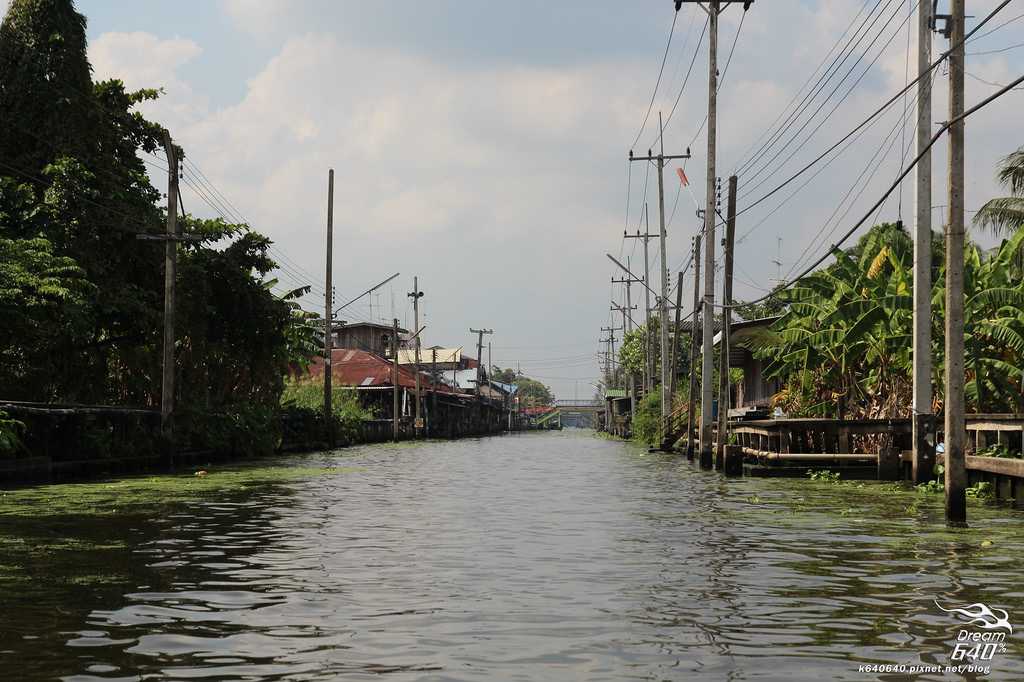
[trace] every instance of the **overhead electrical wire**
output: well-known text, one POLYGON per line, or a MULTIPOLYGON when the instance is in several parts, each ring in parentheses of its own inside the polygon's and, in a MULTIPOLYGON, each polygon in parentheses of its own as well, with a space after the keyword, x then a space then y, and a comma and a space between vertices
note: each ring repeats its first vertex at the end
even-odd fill
MULTIPOLYGON (((774 155, 762 164, 758 170, 745 177, 748 183, 765 173, 784 151, 793 145, 853 73, 884 33, 888 24, 895 20, 896 16, 901 13, 902 7, 897 4, 897 9, 889 20, 875 36, 865 50, 842 77, 832 90, 787 142, 777 149, 774 155)), ((775 169, 752 187, 748 188, 738 199, 742 199, 752 194, 780 170, 813 139, 814 135, 825 125, 839 108, 849 97, 892 42, 899 34, 903 26, 913 15, 909 14, 889 39, 832 108, 803 140, 789 154, 775 169)))
POLYGON ((648 121, 659 89, 666 62, 674 33, 674 29, 678 16, 678 12, 674 12, 671 26, 654 89, 652 93, 649 105, 640 128, 634 140, 629 148, 634 148, 642 135, 648 121))
POLYGON ((951 46, 944 52, 905 87, 893 95, 853 128, 819 155, 765 194, 738 211, 737 216, 744 214, 776 194, 819 163, 833 151, 845 143, 902 97, 904 92, 917 85, 921 78, 928 76, 948 57, 951 52, 984 26, 1014 0, 1004 0, 957 44, 951 46))
POLYGON ((866 0, 855 16, 851 19, 850 23, 812 73, 796 92, 792 98, 774 120, 739 156, 739 160, 735 166, 732 174, 738 175, 741 169, 745 168, 750 154, 755 150, 759 151, 763 146, 762 141, 766 135, 773 131, 792 106, 796 103, 800 95, 824 66, 833 53, 842 43, 846 36, 854 26, 860 16, 872 0, 866 0))
MULTIPOLYGON (((990 95, 951 120, 943 123, 911 163, 907 165, 878 201, 848 230, 841 237, 827 252, 807 267, 798 275, 787 282, 780 284, 779 289, 788 288, 810 273, 827 259, 835 249, 852 236, 876 211, 898 187, 900 183, 917 165, 943 135, 956 123, 967 118, 1014 89, 1024 82, 1024 76, 1020 76, 999 91, 990 95)), ((758 303, 768 298, 773 294, 769 294, 744 304, 758 303)))
MULTIPOLYGON (((742 175, 768 153, 816 98, 853 52, 855 40, 858 44, 863 37, 858 38, 884 0, 876 0, 875 4, 853 32, 825 70, 821 74, 794 109, 760 147, 736 168, 735 174, 742 175)), ((855 17, 836 45, 840 44, 862 13, 865 5, 855 17)), ((834 50, 834 46, 823 62, 827 60, 834 50)), ((789 105, 782 111, 788 111, 789 105)), ((802 92, 803 86, 797 93, 802 92)))

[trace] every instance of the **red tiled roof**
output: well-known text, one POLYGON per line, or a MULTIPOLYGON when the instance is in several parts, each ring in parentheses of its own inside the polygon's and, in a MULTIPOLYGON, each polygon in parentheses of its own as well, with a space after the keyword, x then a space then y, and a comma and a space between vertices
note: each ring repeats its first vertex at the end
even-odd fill
MULTIPOLYGON (((392 386, 392 363, 384 358, 362 350, 346 349, 332 349, 332 379, 338 385, 366 387, 392 386)), ((415 388, 415 373, 411 366, 399 366, 399 386, 405 388, 415 388)), ((323 376, 323 360, 315 357, 308 370, 312 376, 323 376)), ((430 390, 430 376, 421 372, 421 389, 430 390)), ((438 384, 436 391, 450 393, 454 392, 448 385, 438 384)))

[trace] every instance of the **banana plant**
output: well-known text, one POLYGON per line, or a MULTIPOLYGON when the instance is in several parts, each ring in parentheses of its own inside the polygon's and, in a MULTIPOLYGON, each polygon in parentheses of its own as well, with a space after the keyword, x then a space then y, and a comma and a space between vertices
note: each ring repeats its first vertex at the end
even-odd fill
MULTIPOLYGON (((837 414, 848 417, 908 417, 912 384, 911 369, 913 250, 909 236, 897 225, 885 224, 874 227, 851 250, 834 250, 835 264, 811 274, 778 296, 788 305, 785 314, 768 330, 747 343, 766 363, 765 376, 784 378, 787 387, 777 399, 790 413, 825 416, 837 414)), ((1019 229, 988 255, 975 244, 967 244, 965 262, 965 300, 966 394, 969 410, 990 412, 1024 410, 1024 273, 1020 267, 1024 238, 1024 229, 1019 229)), ((932 293, 934 380, 937 398, 935 407, 941 407, 944 325, 944 271, 939 266, 932 293)))

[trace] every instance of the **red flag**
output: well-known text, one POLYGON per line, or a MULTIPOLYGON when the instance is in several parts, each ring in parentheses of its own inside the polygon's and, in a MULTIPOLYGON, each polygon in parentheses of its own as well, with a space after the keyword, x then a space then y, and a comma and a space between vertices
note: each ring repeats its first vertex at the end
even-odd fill
POLYGON ((682 167, 676 169, 681 182, 681 185, 685 187, 689 185, 689 181, 682 167))

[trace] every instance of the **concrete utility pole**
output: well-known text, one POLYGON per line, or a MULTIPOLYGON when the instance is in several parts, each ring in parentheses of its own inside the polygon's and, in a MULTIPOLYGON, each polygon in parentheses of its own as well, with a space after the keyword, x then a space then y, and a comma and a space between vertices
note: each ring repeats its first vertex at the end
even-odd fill
POLYGON ((168 200, 165 249, 164 326, 162 355, 161 425, 163 434, 169 444, 169 458, 172 465, 174 460, 173 427, 175 388, 175 299, 177 250, 178 158, 169 132, 165 128, 164 135, 165 152, 168 162, 168 200))
POLYGON ((705 271, 703 317, 703 350, 701 384, 702 391, 700 433, 701 462, 711 457, 712 404, 713 398, 713 352, 714 288, 716 200, 717 102, 718 79, 717 60, 718 26, 721 9, 719 0, 709 0, 706 9, 709 15, 709 93, 707 127, 707 167, 705 219, 705 271))
POLYGON ((643 282, 645 289, 645 306, 644 363, 643 391, 645 395, 652 389, 653 383, 654 366, 650 340, 650 315, 651 311, 650 294, 649 260, 648 245, 650 238, 657 237, 649 233, 649 219, 646 203, 644 207, 645 225, 645 231, 642 235, 638 229, 635 235, 631 235, 624 232, 624 238, 637 239, 643 239, 644 257, 644 275, 643 282))
POLYGON ((736 175, 729 177, 727 208, 723 294, 723 324, 721 342, 719 396, 718 443, 717 454, 724 464, 724 448, 727 442, 728 410, 730 399, 730 385, 729 370, 731 310, 733 281, 733 267, 736 212, 737 186, 738 180, 736 175))
MULTIPOLYGON (((626 331, 631 328, 632 318, 628 311, 635 309, 635 306, 625 306, 617 304, 612 300, 610 311, 619 311, 622 315, 623 345, 624 348, 626 331)), ((627 374, 624 370, 623 375, 623 383, 629 397, 631 397, 631 410, 635 410, 635 392, 633 384, 633 377, 632 373, 627 374)))
POLYGON ((431 394, 431 406, 428 418, 428 428, 427 430, 428 436, 434 436, 433 427, 437 412, 437 384, 438 380, 437 365, 437 348, 431 348, 432 355, 431 364, 431 374, 432 378, 431 385, 432 389, 431 394))
POLYGON ((966 501, 964 359, 964 123, 961 117, 964 111, 964 66, 965 0, 952 0, 947 27, 953 49, 949 56, 949 120, 954 122, 949 128, 948 217, 946 232, 945 404, 945 512, 948 526, 966 525, 966 501))
POLYGON ((670 396, 668 326, 668 278, 664 196, 664 169, 666 160, 689 159, 691 154, 664 155, 663 128, 659 111, 659 136, 660 152, 655 157, 649 149, 646 157, 634 156, 633 151, 628 152, 630 161, 657 161, 658 172, 661 271, 661 293, 659 305, 660 318, 661 392, 662 400, 661 410, 662 422, 666 420, 671 411, 670 396))
POLYGON ((136 234, 137 240, 163 242, 165 251, 164 284, 164 323, 162 353, 161 418, 161 429, 165 444, 168 463, 173 465, 175 453, 174 435, 175 381, 176 372, 175 359, 175 314, 177 242, 203 241, 201 236, 180 234, 177 221, 177 208, 179 204, 178 188, 179 160, 169 132, 164 130, 164 146, 168 162, 168 204, 166 229, 164 234, 136 234))
POLYGON ((614 333, 620 328, 612 327, 601 327, 601 332, 608 332, 608 338, 599 341, 607 344, 606 359, 606 388, 615 388, 614 359, 614 345, 616 340, 614 333))
MULTIPOLYGON (((674 397, 676 386, 676 371, 679 346, 679 339, 681 319, 683 284, 683 272, 678 272, 677 277, 675 315, 675 319, 671 341, 670 366, 670 406, 674 401, 674 397)), ((672 445, 663 443, 664 448, 672 445)))
POLYGON ((414 349, 415 387, 415 414, 414 429, 417 437, 422 435, 423 421, 421 414, 420 356, 420 346, 421 348, 418 301, 424 294, 418 287, 418 277, 414 276, 414 290, 407 295, 413 299, 414 311, 414 328, 415 332, 414 349))
MULTIPOLYGON (((628 387, 630 399, 630 409, 631 419, 636 415, 636 387, 635 376, 631 371, 628 378, 628 387)), ((626 294, 626 311, 636 310, 636 308, 631 301, 631 286, 634 280, 631 275, 625 282, 626 294)), ((628 317, 629 322, 628 331, 632 332, 634 328, 633 319, 630 314, 624 311, 625 317, 628 317)), ((627 268, 631 268, 631 262, 627 257, 627 268)), ((624 319, 623 326, 626 327, 626 320, 624 319)), ((623 332, 624 337, 627 332, 623 332)), ((646 353, 645 355, 645 364, 646 362, 646 353)))
POLYGON ((701 250, 701 236, 699 232, 694 239, 693 248, 694 278, 693 307, 690 332, 690 367, 687 424, 687 440, 686 453, 688 460, 692 461, 694 457, 694 416, 696 408, 696 380, 697 376, 695 371, 697 359, 697 331, 699 327, 700 317, 699 304, 701 264, 700 260, 701 250))
POLYGON ((399 439, 400 406, 399 393, 398 334, 398 319, 393 317, 392 350, 392 372, 393 394, 393 439, 396 443, 399 439))
POLYGON ((328 182, 328 199, 327 214, 325 306, 324 363, 324 415, 328 441, 329 446, 333 448, 335 444, 335 437, 333 425, 332 410, 333 401, 332 393, 333 366, 332 362, 333 338, 333 292, 332 269, 333 231, 333 205, 334 171, 330 168, 328 182))
MULTIPOLYGON (((914 255, 912 369, 913 386, 912 409, 912 479, 916 485, 934 478, 934 435, 931 347, 931 250, 932 228, 931 214, 932 194, 932 174, 931 151, 925 151, 915 168, 915 200, 914 255)), ((916 142, 918 150, 926 148, 932 135, 932 82, 929 71, 931 64, 931 50, 934 8, 932 2, 925 1, 918 3, 918 100, 916 142)))
POLYGON ((474 329, 470 328, 470 332, 478 335, 478 342, 477 347, 478 351, 477 358, 478 366, 477 371, 476 394, 480 396, 480 386, 482 382, 482 339, 484 334, 492 335, 494 330, 486 329, 474 329))

